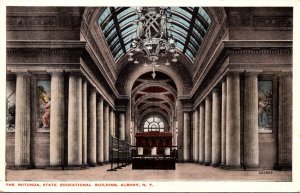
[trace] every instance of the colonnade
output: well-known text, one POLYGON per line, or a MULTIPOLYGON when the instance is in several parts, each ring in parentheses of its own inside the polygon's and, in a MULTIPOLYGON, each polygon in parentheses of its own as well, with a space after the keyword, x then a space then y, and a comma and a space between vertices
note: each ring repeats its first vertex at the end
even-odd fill
MULTIPOLYGON (((116 115, 115 111, 96 90, 93 86, 89 85, 88 81, 79 73, 69 73, 68 75, 62 71, 53 71, 51 74, 51 100, 50 123, 50 167, 61 167, 66 166, 73 167, 87 165, 91 166, 100 165, 109 161, 109 142, 110 136, 116 136, 116 115), (67 83, 64 82, 68 79, 67 83)), ((15 134, 16 138, 15 151, 15 166, 22 167, 30 166, 30 143, 31 121, 30 87, 31 85, 29 73, 16 73, 16 125, 15 134)), ((121 119, 119 131, 122 138, 125 136, 125 114, 121 112, 119 115, 121 119)))
MULTIPOLYGON (((192 145, 193 153, 192 162, 197 163, 214 166, 219 166, 230 169, 238 169, 242 167, 249 169, 259 167, 259 145, 258 122, 258 72, 247 72, 242 75, 239 73, 229 73, 221 83, 215 87, 193 111, 192 134, 193 143, 192 145), (241 91, 241 78, 243 76, 243 88, 241 91), (241 105, 243 108, 243 113, 241 113, 241 105), (243 128, 243 135, 240 134, 243 128), (243 157, 243 163, 241 160, 243 157)), ((291 131, 291 119, 285 116, 284 120, 279 118, 279 133, 286 133, 283 135, 279 135, 279 147, 278 152, 279 158, 286 157, 286 159, 279 159, 277 163, 284 165, 291 165, 291 158, 286 156, 286 152, 291 150, 291 139, 285 140, 285 144, 282 140, 291 137, 291 133, 285 134, 291 131), (287 124, 280 124, 281 120, 287 124), (285 149, 280 151, 280 148, 285 149)), ((278 109, 281 114, 280 109, 291 115, 291 90, 287 91, 287 87, 291 88, 291 76, 284 76, 279 78, 279 85, 285 84, 284 88, 279 86, 279 98, 285 98, 285 105, 278 109), (288 82, 289 86, 285 83, 288 82)))
MULTIPOLYGON (((239 167, 255 168, 259 166, 258 108, 258 74, 254 72, 247 72, 242 75, 238 73, 230 73, 214 88, 206 96, 198 106, 194 109, 192 119, 194 124, 191 125, 190 111, 182 111, 182 136, 182 155, 183 161, 191 161, 202 164, 232 168, 241 168, 239 167), (243 88, 241 91, 241 76, 243 76, 243 88), (241 154, 244 158, 241 163, 241 154)), ((117 131, 115 110, 105 100, 88 82, 81 74, 71 73, 67 74, 61 71, 52 71, 51 76, 50 147, 50 166, 55 167, 91 165, 92 166, 99 165, 109 161, 109 136, 118 134, 120 140, 125 140, 126 136, 125 129, 126 125, 125 120, 126 111, 119 111, 117 117, 118 127, 117 131)), ((30 153, 32 112, 30 95, 31 79, 29 73, 16 73, 16 114, 15 137, 15 166, 30 167, 30 153)), ((292 79, 290 75, 279 76, 278 98, 279 102, 278 117, 278 159, 276 164, 283 167, 291 165, 292 102, 292 79)))
MULTIPOLYGON (((241 116, 240 109, 240 75, 236 73, 237 74, 228 74, 226 78, 221 82, 219 86, 212 89, 211 93, 208 93, 206 97, 194 111, 194 122, 193 133, 198 138, 193 145, 194 152, 198 152, 193 157, 193 162, 215 166, 221 166, 233 168, 239 168, 241 165, 240 156, 241 158, 240 147, 241 116)), ((247 142, 251 149, 247 150, 248 154, 245 155, 249 161, 246 163, 250 166, 258 166, 258 128, 257 119, 258 115, 257 106, 258 94, 257 87, 257 76, 254 74, 245 79, 245 99, 244 103, 245 112, 248 122, 245 129, 249 132, 245 133, 247 137, 247 142), (251 118, 247 115, 251 113, 251 118)))

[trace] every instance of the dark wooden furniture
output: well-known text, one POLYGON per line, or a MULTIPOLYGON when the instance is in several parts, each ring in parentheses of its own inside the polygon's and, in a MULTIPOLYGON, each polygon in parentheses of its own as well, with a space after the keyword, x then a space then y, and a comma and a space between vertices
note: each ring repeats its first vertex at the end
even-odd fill
POLYGON ((164 132, 146 132, 144 133, 137 133, 135 137, 136 137, 136 145, 134 149, 133 147, 132 154, 132 169, 176 169, 177 152, 176 147, 172 146, 172 134, 164 132))

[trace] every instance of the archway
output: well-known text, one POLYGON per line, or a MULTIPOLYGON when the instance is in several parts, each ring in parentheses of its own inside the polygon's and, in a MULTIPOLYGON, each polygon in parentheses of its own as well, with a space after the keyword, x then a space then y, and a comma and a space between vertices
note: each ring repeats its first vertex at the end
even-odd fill
MULTIPOLYGON (((147 122, 147 118, 152 117, 151 120, 155 122, 155 120, 160 120, 161 124, 163 123, 164 129, 160 130, 159 124, 153 124, 158 126, 155 128, 148 128, 147 131, 153 131, 168 132, 174 134, 175 132, 176 109, 177 99, 178 94, 176 84, 166 73, 157 72, 157 77, 153 80, 151 76, 151 72, 146 72, 139 76, 132 84, 130 96, 130 100, 131 104, 130 108, 132 112, 131 114, 132 126, 132 134, 131 139, 133 140, 133 144, 135 144, 135 137, 136 133, 145 132, 144 127, 147 122)), ((149 121, 148 120, 149 126, 151 125, 149 121)))

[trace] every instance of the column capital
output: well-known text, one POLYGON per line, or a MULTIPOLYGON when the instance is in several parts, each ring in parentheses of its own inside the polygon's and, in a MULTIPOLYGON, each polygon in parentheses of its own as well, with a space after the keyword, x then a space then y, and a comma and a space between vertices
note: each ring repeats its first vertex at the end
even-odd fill
POLYGON ((91 86, 87 89, 91 92, 96 92, 97 90, 95 87, 91 86))
POLYGON ((256 70, 252 69, 254 70, 245 70, 244 72, 244 76, 256 76, 262 73, 264 71, 260 70, 256 70))
POLYGON ((239 76, 245 71, 243 70, 229 70, 226 75, 229 76, 239 76))
POLYGON ((199 104, 199 109, 202 105, 203 108, 205 105, 205 100, 201 101, 199 104))
POLYGON ((79 69, 68 69, 70 70, 66 70, 64 71, 70 75, 79 76, 84 77, 84 76, 79 69))
POLYGON ((58 76, 64 76, 65 71, 63 70, 47 70, 47 72, 53 76, 53 75, 58 76))
POLYGON ((127 96, 123 96, 123 97, 116 100, 116 110, 118 111, 122 111, 126 112, 129 101, 129 97, 127 96))
POLYGON ((282 77, 286 76, 284 77, 292 77, 293 75, 294 74, 290 71, 281 71, 278 75, 278 76, 282 77))
POLYGON ((26 70, 11 70, 11 72, 18 76, 32 76, 33 75, 30 71, 26 70))
POLYGON ((221 88, 219 87, 215 87, 212 89, 212 93, 216 92, 220 92, 221 90, 221 88))

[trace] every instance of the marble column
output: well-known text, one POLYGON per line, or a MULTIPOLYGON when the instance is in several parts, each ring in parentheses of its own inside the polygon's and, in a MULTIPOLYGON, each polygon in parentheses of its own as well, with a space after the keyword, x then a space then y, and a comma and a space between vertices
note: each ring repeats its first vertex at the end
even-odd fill
POLYGON ((183 143, 183 161, 186 162, 190 161, 190 148, 191 150, 190 143, 191 140, 190 135, 190 113, 188 112, 183 112, 183 143))
POLYGON ((276 169, 286 170, 290 170, 292 167, 292 111, 292 75, 287 73, 286 74, 282 74, 279 78, 279 93, 278 95, 279 99, 278 126, 278 162, 276 166, 276 169))
MULTIPOLYGON (((125 123, 126 127, 124 128, 129 128, 125 130, 125 139, 127 143, 132 144, 134 143, 130 140, 132 140, 131 136, 132 138, 132 134, 131 132, 133 128, 131 128, 131 100, 130 100, 127 102, 126 113, 125 123)), ((134 135, 133 138, 135 138, 134 135)))
POLYGON ((199 163, 204 164, 205 158, 205 105, 203 102, 200 104, 199 111, 199 163))
POLYGON ((28 167, 31 165, 30 160, 30 139, 31 131, 30 133, 31 125, 31 119, 30 114, 31 116, 30 91, 30 75, 26 73, 18 73, 16 80, 16 109, 15 132, 15 166, 20 167, 28 167))
POLYGON ((113 113, 113 109, 111 108, 110 108, 109 115, 109 124, 110 136, 115 136, 114 133, 114 127, 113 129, 114 125, 113 113))
POLYGON ((104 114, 103 103, 104 101, 102 96, 99 96, 99 100, 97 102, 97 163, 101 165, 104 163, 104 114))
POLYGON ((115 116, 116 116, 114 109, 113 112, 113 131, 114 137, 117 137, 116 128, 116 120, 115 116))
POLYGON ((77 166, 82 165, 82 79, 80 75, 76 74, 70 74, 69 77, 69 86, 68 113, 68 166, 77 166))
POLYGON ((109 125, 109 105, 106 103, 104 103, 104 162, 109 162, 109 140, 110 142, 109 138, 110 136, 109 125))
POLYGON ((205 165, 210 165, 212 160, 212 110, 211 97, 209 94, 205 99, 205 159, 204 161, 205 165))
POLYGON ((226 167, 234 169, 235 168, 239 168, 240 166, 240 78, 239 74, 230 74, 229 76, 228 74, 226 81, 227 87, 226 110, 226 167))
POLYGON ((191 117, 192 121, 192 129, 191 127, 192 131, 192 161, 195 161, 196 157, 195 158, 196 153, 195 152, 196 150, 195 145, 196 147, 195 138, 195 130, 196 132, 195 125, 195 111, 196 110, 192 111, 192 119, 191 117))
POLYGON ((83 80, 82 85, 82 164, 85 165, 87 164, 87 81, 85 80, 83 80))
POLYGON ((184 123, 185 125, 184 119, 182 102, 179 99, 177 107, 177 144, 178 158, 178 162, 183 162, 184 160, 184 123))
POLYGON ((252 73, 248 72, 250 73, 245 73, 244 99, 244 166, 247 168, 254 168, 259 166, 259 152, 258 129, 258 83, 257 74, 252 73))
POLYGON ((51 77, 51 98, 50 121, 50 166, 53 167, 62 167, 64 164, 64 153, 65 121, 65 116, 64 83, 64 74, 61 70, 61 72, 52 72, 51 77))
POLYGON ((96 162, 96 92, 95 88, 91 88, 90 90, 89 88, 88 103, 88 112, 87 110, 88 116, 88 135, 87 148, 88 146, 87 153, 87 161, 90 166, 95 166, 96 162))
POLYGON ((210 163, 214 166, 219 166, 221 163, 221 98, 219 89, 215 88, 213 91, 212 96, 212 163, 210 163))
POLYGON ((120 112, 119 115, 119 137, 121 140, 125 140, 125 114, 124 112, 120 112))
POLYGON ((199 111, 197 107, 194 112, 194 119, 195 123, 194 124, 194 134, 193 132, 194 136, 194 160, 192 161, 197 162, 198 162, 199 156, 199 139, 198 141, 199 137, 199 115, 198 111, 199 111))
POLYGON ((221 121, 221 166, 225 166, 226 164, 226 109, 227 91, 226 81, 225 79, 222 83, 222 98, 221 121))

